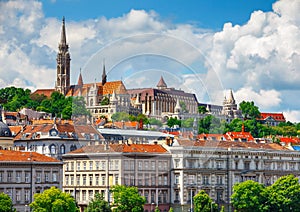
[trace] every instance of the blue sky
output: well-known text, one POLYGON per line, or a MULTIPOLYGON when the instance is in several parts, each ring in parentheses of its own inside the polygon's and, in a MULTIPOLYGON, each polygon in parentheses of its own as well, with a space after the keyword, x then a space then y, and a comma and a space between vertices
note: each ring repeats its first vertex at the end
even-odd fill
POLYGON ((99 0, 90 0, 86 1, 82 0, 43 0, 43 9, 47 17, 58 17, 66 16, 67 19, 78 21, 88 19, 92 19, 104 16, 107 18, 115 18, 127 13, 132 9, 149 11, 152 10, 156 11, 162 19, 170 21, 174 23, 190 23, 195 24, 199 27, 206 28, 214 30, 221 29, 226 22, 231 22, 234 24, 243 24, 247 22, 252 12, 256 10, 268 11, 272 11, 272 5, 276 0, 192 0, 185 1, 181 0, 111 0, 107 1, 99 0))
POLYGON ((262 112, 283 112, 288 121, 300 122, 300 69, 300 0, 197 0, 192 1, 166 0, 118 0, 103 1, 99 0, 22 0, 12 1, 0 1, 0 87, 12 86, 28 88, 33 91, 39 88, 51 88, 55 87, 56 59, 63 15, 66 19, 67 40, 71 57, 71 82, 76 83, 81 69, 84 83, 93 82, 101 79, 102 69, 104 58, 109 81, 122 79, 128 88, 147 87, 155 87, 162 75, 168 86, 195 93, 199 102, 203 102, 221 105, 224 98, 232 88, 237 103, 244 101, 253 101, 262 112))

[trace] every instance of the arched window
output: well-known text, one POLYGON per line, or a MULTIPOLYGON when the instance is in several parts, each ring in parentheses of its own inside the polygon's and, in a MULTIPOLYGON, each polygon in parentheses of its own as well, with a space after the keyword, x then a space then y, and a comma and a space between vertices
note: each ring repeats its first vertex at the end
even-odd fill
POLYGON ((65 145, 61 145, 60 148, 60 154, 65 154, 65 145))
POLYGON ((50 154, 56 154, 56 146, 53 144, 51 144, 49 148, 50 150, 50 154))
POLYGON ((90 99, 90 106, 93 106, 93 99, 90 99))

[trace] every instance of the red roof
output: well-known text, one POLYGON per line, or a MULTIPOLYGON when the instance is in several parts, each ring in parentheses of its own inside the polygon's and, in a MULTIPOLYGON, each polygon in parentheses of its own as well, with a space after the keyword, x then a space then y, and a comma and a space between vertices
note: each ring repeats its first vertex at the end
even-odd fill
POLYGON ((44 155, 34 152, 26 152, 7 150, 0 150, 0 161, 10 161, 15 162, 13 161, 24 162, 32 161, 39 162, 61 162, 58 160, 44 155))
POLYGON ((37 89, 36 91, 31 94, 34 95, 38 95, 36 94, 40 95, 44 95, 49 98, 51 97, 51 94, 56 90, 54 89, 37 89))
POLYGON ((225 134, 224 135, 225 139, 229 141, 235 141, 237 139, 246 139, 246 141, 254 141, 254 139, 250 132, 245 132, 241 131, 243 132, 228 132, 225 134))
POLYGON ((271 117, 275 120, 280 122, 284 122, 286 121, 284 116, 283 113, 260 113, 260 117, 262 117, 258 120, 264 120, 268 118, 269 117, 271 117))
POLYGON ((114 152, 133 153, 166 153, 167 151, 163 146, 154 144, 110 144, 108 149, 106 151, 105 146, 106 145, 101 145, 85 146, 81 148, 76 150, 69 153, 67 154, 78 153, 93 153, 110 152, 114 152))
POLYGON ((281 137, 280 140, 280 142, 287 143, 296 144, 300 144, 300 139, 296 137, 281 137))

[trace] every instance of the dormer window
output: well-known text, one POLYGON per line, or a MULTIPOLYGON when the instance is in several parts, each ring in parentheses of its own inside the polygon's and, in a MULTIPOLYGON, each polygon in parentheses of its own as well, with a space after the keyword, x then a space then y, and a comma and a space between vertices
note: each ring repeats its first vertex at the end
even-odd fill
POLYGON ((49 132, 50 136, 57 136, 58 135, 58 131, 57 130, 53 128, 53 130, 52 128, 49 132))
POLYGON ((90 140, 90 134, 86 134, 84 135, 86 140, 90 140))

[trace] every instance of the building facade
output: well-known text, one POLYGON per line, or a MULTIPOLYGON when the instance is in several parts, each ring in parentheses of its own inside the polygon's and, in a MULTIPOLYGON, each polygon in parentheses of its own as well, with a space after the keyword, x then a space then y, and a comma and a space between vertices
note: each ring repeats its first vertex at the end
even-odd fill
POLYGON ((33 200, 33 195, 36 193, 41 193, 45 190, 53 186, 62 189, 61 178, 62 180, 62 170, 63 164, 61 161, 33 152, 25 152, 5 150, 0 150, 0 192, 6 193, 11 197, 14 208, 19 212, 30 211, 29 205, 33 200))
POLYGON ((146 144, 112 144, 108 145, 87 146, 67 154, 63 156, 64 168, 63 191, 73 194, 82 210, 87 206, 91 198, 93 198, 96 192, 101 193, 107 201, 112 202, 112 197, 110 190, 112 186, 117 185, 137 186, 140 194, 146 198, 145 211, 150 212, 157 206, 163 211, 169 211, 170 193, 170 167, 171 157, 167 150, 160 145, 146 144))
POLYGON ((263 144, 251 142, 213 141, 203 141, 177 140, 172 147, 166 147, 172 156, 171 179, 171 205, 175 211, 189 211, 191 207, 191 198, 201 190, 206 191, 209 196, 220 206, 225 206, 226 211, 234 211, 230 204, 230 197, 233 193, 232 188, 235 183, 242 182, 248 180, 253 180, 266 185, 272 185, 279 177, 290 174, 300 177, 300 153, 296 151, 292 151, 277 144, 263 144))
POLYGON ((16 133, 16 135, 14 138, 14 147, 20 150, 37 152, 60 160, 62 157, 62 155, 74 150, 78 149, 86 145, 94 145, 100 143, 104 141, 104 139, 100 133, 93 126, 89 125, 74 125, 71 123, 61 123, 57 120, 48 120, 54 123, 35 124, 33 125, 26 125, 20 128, 20 131, 16 133))

